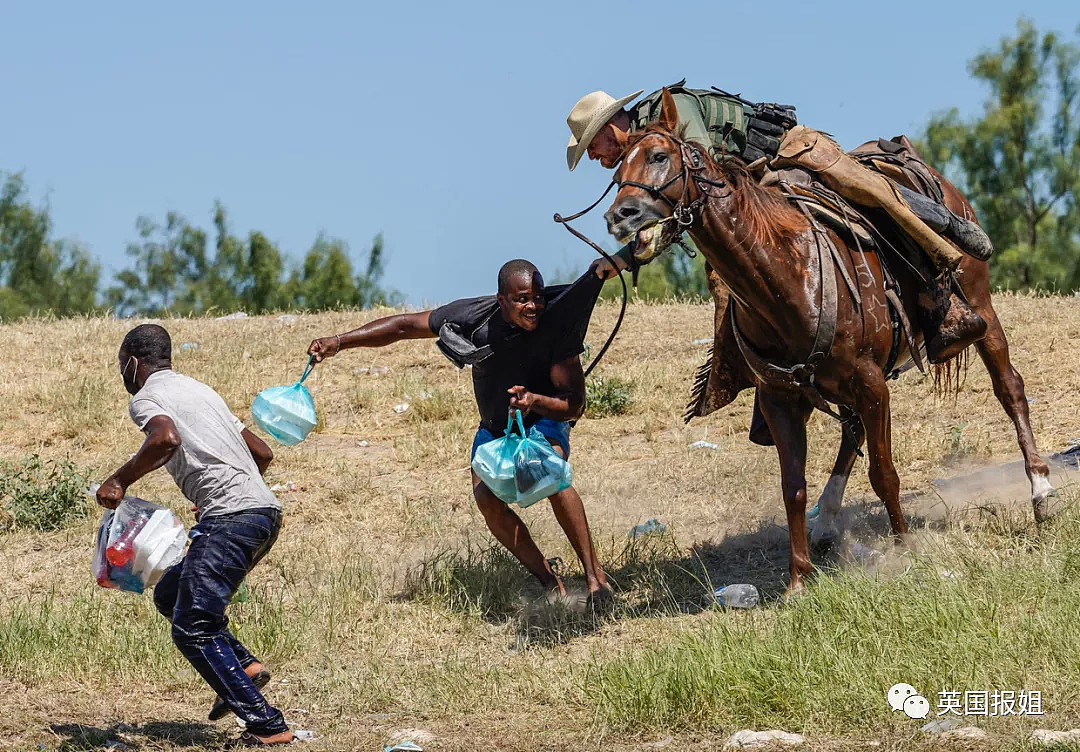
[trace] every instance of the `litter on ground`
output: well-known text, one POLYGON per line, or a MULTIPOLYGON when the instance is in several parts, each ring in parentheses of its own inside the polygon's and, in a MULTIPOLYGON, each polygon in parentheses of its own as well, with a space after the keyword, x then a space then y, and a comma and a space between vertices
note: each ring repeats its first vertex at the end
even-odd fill
POLYGON ((665 533, 668 529, 667 525, 653 518, 635 526, 629 531, 628 536, 631 538, 636 538, 648 535, 657 535, 665 533))

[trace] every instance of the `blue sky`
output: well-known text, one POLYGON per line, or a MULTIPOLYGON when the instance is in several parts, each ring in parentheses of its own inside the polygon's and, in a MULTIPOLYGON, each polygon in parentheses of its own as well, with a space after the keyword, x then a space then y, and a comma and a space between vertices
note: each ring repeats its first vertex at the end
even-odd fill
MULTIPOLYGON (((464 3, 8 3, 2 14, 0 61, 5 83, 0 114, 0 170, 23 171, 35 198, 51 205, 57 235, 79 238, 112 273, 128 264, 124 252, 140 213, 161 219, 169 209, 209 228, 214 199, 222 200, 238 235, 259 228, 298 260, 321 230, 347 241, 358 259, 381 230, 390 254, 386 280, 417 306, 491 291, 499 264, 518 255, 534 260, 549 277, 559 270, 585 267, 593 252, 552 222, 553 212, 570 213, 590 203, 608 183, 606 171, 586 160, 571 174, 565 166, 566 115, 579 96, 599 88, 618 97, 685 78, 692 87, 719 86, 752 99, 795 104, 802 123, 833 133, 846 148, 872 138, 917 132, 930 114, 953 106, 977 114, 986 92, 967 75, 966 62, 1013 30, 1021 12, 1043 29, 1072 34, 1080 17, 1075 2, 907 2, 901 15, 855 2, 623 2, 464 3)), ((580 228, 607 242, 599 211, 580 228)))

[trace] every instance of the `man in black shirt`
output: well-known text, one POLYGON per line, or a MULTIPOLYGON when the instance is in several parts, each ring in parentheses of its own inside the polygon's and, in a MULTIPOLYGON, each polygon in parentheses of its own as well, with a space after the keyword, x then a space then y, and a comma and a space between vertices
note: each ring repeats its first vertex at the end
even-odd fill
MULTIPOLYGON (((497 295, 455 301, 431 311, 396 315, 378 319, 347 333, 314 340, 307 351, 319 362, 347 348, 384 346, 404 339, 433 338, 448 330, 463 338, 484 355, 473 362, 472 375, 480 422, 472 447, 472 456, 480 445, 504 435, 510 411, 521 409, 526 427, 535 426, 563 458, 569 457, 569 422, 582 416, 585 405, 585 383, 579 356, 583 351, 582 328, 575 324, 571 311, 548 310, 543 279, 533 263, 519 259, 508 262, 499 270, 497 295)), ((473 473, 472 478, 474 498, 492 534, 555 596, 566 596, 565 588, 535 544, 522 520, 473 473)), ((606 598, 610 591, 604 572, 597 566, 595 552, 581 498, 573 486, 550 497, 553 512, 582 563, 591 598, 606 598)), ((598 285, 602 283, 590 274, 583 282, 598 285)))

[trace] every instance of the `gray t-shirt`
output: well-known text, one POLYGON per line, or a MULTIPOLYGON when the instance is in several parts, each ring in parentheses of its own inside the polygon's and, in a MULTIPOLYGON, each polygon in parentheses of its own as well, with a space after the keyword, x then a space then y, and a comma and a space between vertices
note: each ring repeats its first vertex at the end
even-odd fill
POLYGON ((186 498, 196 505, 200 519, 257 508, 281 509, 281 505, 265 483, 241 434, 244 426, 215 391, 201 382, 170 370, 154 372, 130 402, 129 415, 141 431, 154 416, 165 415, 173 420, 181 439, 181 445, 165 466, 186 498))

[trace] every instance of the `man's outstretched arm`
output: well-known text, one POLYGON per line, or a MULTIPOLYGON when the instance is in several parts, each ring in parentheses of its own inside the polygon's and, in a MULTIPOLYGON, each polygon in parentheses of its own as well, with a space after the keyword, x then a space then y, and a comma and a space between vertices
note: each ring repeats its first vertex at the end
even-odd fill
POLYGON ((406 339, 433 338, 437 336, 430 328, 430 310, 416 313, 400 314, 377 319, 359 328, 343 334, 324 337, 312 341, 307 352, 315 357, 315 361, 319 362, 336 354, 341 350, 359 347, 380 347, 406 339))

